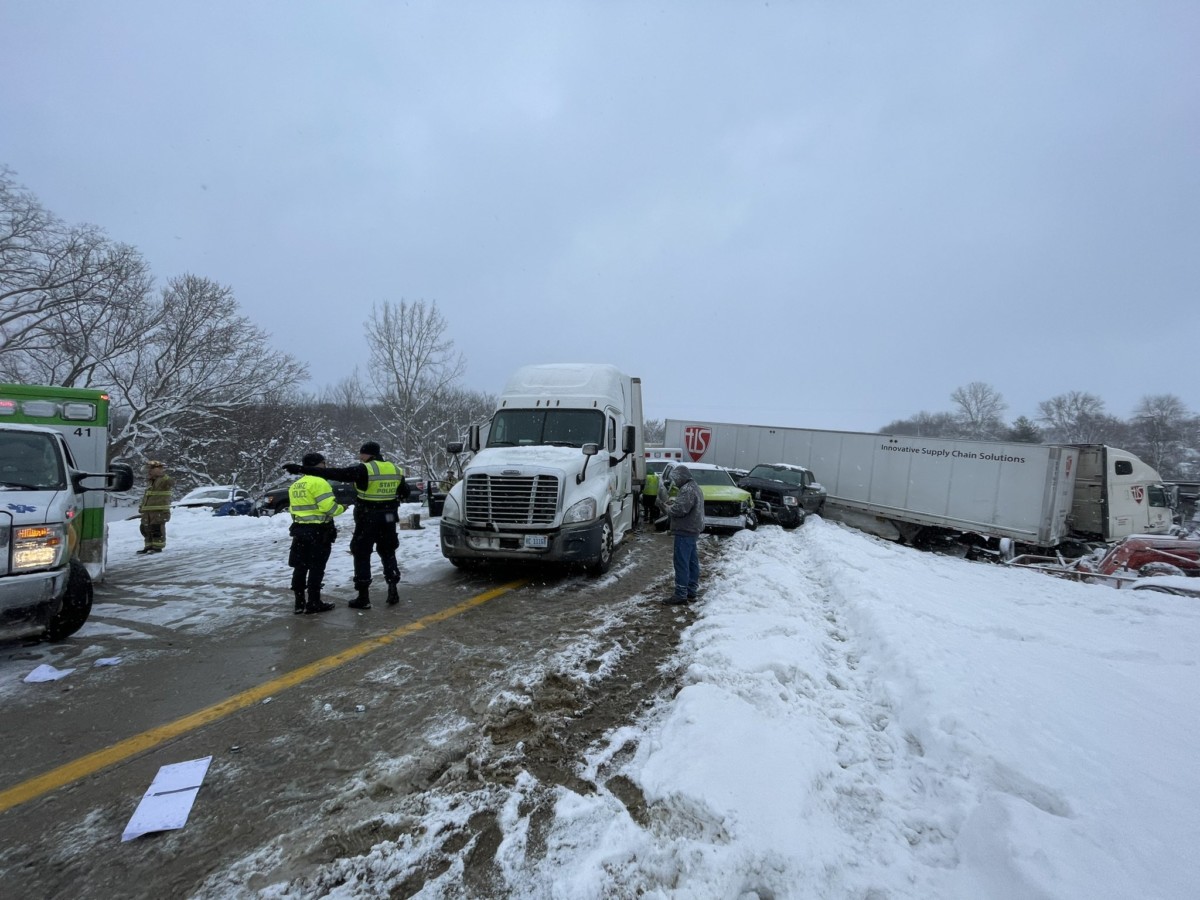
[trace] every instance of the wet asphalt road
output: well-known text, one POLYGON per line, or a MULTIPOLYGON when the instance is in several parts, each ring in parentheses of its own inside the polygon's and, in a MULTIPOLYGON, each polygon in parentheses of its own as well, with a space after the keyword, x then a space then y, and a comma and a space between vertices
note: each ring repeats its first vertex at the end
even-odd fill
MULTIPOLYGON (((6 751, 0 764, 0 788, 7 798, 0 816, 0 866, 6 895, 26 897, 220 896, 230 892, 227 871, 239 864, 238 893, 290 878, 308 884, 321 864, 366 850, 378 839, 381 812, 419 808, 419 796, 430 787, 513 777, 503 758, 518 742, 543 778, 571 779, 576 756, 604 730, 636 714, 649 694, 663 689, 661 667, 689 616, 658 603, 668 589, 669 536, 639 533, 621 547, 611 573, 597 582, 574 573, 512 570, 474 574, 440 567, 423 583, 402 585, 402 604, 357 613, 344 606, 321 616, 292 616, 288 592, 260 584, 178 584, 172 589, 222 591, 249 612, 188 634, 138 623, 135 612, 149 603, 170 603, 170 596, 147 599, 146 587, 172 581, 167 564, 97 591, 98 619, 112 634, 56 646, 55 666, 71 665, 72 655, 122 655, 122 627, 143 630, 137 649, 115 669, 86 669, 30 699, 3 697, 6 751), (207 756, 214 758, 186 827, 122 843, 120 833, 160 766, 207 756), (624 664, 601 686, 540 669, 548 657, 578 652, 580 671, 599 669, 598 657, 615 643, 625 647, 624 664), (532 697, 532 704, 510 709, 496 699, 517 689, 532 697), (14 798, 13 790, 48 772, 51 780, 14 798)), ((487 842, 475 840, 476 857, 466 869, 477 897, 488 894, 487 842)), ((0 646, 0 665, 32 656, 34 648, 13 641, 0 646)), ((421 877, 417 874, 388 890, 394 897, 419 891, 421 877)), ((453 854, 460 841, 450 841, 436 853, 453 854)))

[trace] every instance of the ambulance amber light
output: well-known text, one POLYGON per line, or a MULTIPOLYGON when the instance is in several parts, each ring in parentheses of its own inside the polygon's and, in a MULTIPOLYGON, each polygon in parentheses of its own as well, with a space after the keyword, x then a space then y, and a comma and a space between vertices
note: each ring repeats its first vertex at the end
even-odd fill
POLYGON ((45 538, 50 536, 54 533, 51 528, 47 526, 24 526, 16 529, 16 540, 35 540, 45 538))

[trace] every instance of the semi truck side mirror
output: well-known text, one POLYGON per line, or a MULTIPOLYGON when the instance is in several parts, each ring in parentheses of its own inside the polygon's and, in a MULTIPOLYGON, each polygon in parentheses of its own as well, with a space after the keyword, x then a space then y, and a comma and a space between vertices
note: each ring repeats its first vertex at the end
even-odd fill
POLYGON ((636 446, 637 428, 633 425, 627 425, 623 427, 622 442, 622 453, 629 454, 635 452, 636 446))
POLYGON ((477 452, 480 448, 480 429, 478 425, 470 425, 468 432, 468 445, 473 453, 477 452))
POLYGON ((590 443, 584 443, 581 448, 582 452, 585 456, 585 462, 580 472, 576 477, 576 484, 582 484, 586 477, 587 466, 590 458, 598 454, 600 445, 591 441, 590 443))
POLYGON ((463 442, 452 442, 447 444, 446 448, 448 453, 456 456, 462 453, 464 448, 463 442))

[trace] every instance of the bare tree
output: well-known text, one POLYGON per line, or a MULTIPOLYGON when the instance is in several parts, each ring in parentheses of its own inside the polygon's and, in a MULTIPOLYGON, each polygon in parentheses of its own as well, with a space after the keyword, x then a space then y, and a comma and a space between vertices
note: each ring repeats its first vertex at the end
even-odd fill
POLYGON ((951 398, 958 407, 957 419, 960 433, 963 437, 978 440, 989 440, 1000 436, 1005 427, 1001 416, 1008 407, 1001 394, 988 384, 981 382, 973 382, 952 391, 951 398))
POLYGON ((1105 413, 1103 401, 1094 395, 1084 392, 1072 391, 1039 403, 1037 420, 1046 425, 1048 441, 1064 443, 1100 443, 1111 439, 1121 426, 1121 422, 1105 413))
POLYGON ((958 418, 950 412, 931 413, 924 410, 909 419, 895 420, 880 429, 880 433, 911 436, 954 438, 961 436, 958 418))
POLYGON ((371 360, 370 377, 387 418, 380 425, 394 442, 401 460, 415 463, 422 455, 422 449, 435 440, 447 424, 446 417, 436 414, 436 404, 459 381, 465 370, 465 359, 453 350, 453 342, 447 335, 447 324, 434 303, 400 301, 399 306, 386 302, 372 309, 366 328, 371 360))
POLYGON ((112 387, 116 403, 125 408, 121 427, 113 437, 114 453, 137 458, 145 451, 164 454, 167 447, 176 448, 175 472, 205 472, 204 455, 207 448, 221 443, 229 415, 294 387, 308 375, 305 366, 288 355, 268 350, 267 334, 240 315, 231 290, 205 278, 187 275, 172 279, 161 293, 161 309, 150 317, 156 324, 129 353, 102 366, 104 376, 112 387))
POLYGON ((1130 449, 1158 471, 1164 478, 1182 478, 1189 449, 1189 437, 1195 433, 1196 418, 1187 408, 1179 397, 1169 394, 1144 396, 1136 408, 1130 426, 1130 449))
POLYGON ((351 375, 327 387, 321 392, 320 399, 321 403, 331 404, 347 410, 361 410, 366 408, 366 390, 356 367, 351 375))
POLYGON ((92 384, 101 360, 121 353, 145 331, 141 320, 150 283, 145 262, 132 247, 111 242, 100 230, 90 226, 68 226, 43 208, 33 195, 16 184, 9 170, 0 168, 0 376, 9 380, 76 386, 92 384))
POLYGON ((644 442, 648 445, 661 445, 665 438, 665 420, 659 419, 645 419, 643 424, 644 438, 644 442))

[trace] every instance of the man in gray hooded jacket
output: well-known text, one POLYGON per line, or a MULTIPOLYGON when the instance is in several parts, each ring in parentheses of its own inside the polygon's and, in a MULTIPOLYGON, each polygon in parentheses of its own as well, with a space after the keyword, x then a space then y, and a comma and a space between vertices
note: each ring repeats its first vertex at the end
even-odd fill
POLYGON ((704 528, 704 503, 703 496, 689 469, 681 463, 670 470, 671 484, 678 489, 677 496, 669 498, 670 485, 661 485, 656 502, 660 510, 670 518, 670 529, 674 536, 674 562, 675 584, 673 597, 663 602, 672 605, 684 604, 697 598, 700 570, 697 541, 704 528))

